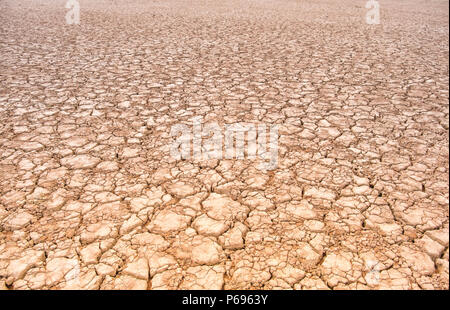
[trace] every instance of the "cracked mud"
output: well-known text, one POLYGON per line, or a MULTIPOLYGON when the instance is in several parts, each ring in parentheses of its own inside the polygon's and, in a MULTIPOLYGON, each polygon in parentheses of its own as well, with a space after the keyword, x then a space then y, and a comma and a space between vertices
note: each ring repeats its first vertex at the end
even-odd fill
POLYGON ((380 1, 381 25, 366 25, 364 1, 271 1, 80 1, 81 19, 80 25, 66 25, 64 1, 24 1, 0 0, 0 289, 449 289, 448 81, 448 1, 380 1), (265 173, 257 169, 257 162, 249 159, 193 160, 173 160, 169 155, 171 125, 189 122, 195 115, 222 125, 240 122, 279 124, 278 167, 265 173))

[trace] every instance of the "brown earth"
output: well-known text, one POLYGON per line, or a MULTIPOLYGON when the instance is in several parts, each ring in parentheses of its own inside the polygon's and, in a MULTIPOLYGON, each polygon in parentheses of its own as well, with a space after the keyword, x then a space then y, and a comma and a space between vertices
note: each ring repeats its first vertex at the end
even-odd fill
POLYGON ((80 25, 66 25, 64 1, 30 1, 0 0, 0 289, 221 289, 449 289, 449 196, 448 1, 434 0, 380 1, 381 25, 367 25, 365 1, 336 0, 198 1, 80 1, 81 17, 80 25), (269 172, 259 171, 255 159, 175 160, 169 155, 171 125, 187 123, 196 115, 223 125, 242 122, 279 125, 278 166, 269 172))

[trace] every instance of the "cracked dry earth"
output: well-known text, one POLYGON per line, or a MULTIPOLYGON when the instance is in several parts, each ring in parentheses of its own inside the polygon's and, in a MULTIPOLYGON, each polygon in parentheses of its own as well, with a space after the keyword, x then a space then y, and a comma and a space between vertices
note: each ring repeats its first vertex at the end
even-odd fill
POLYGON ((24 1, 0 0, 0 287, 6 289, 449 289, 448 74, 448 1, 380 1, 381 25, 365 24, 365 1, 282 0, 278 1, 80 1, 81 24, 66 25, 64 1, 24 1), (278 168, 265 172, 257 169, 258 160, 174 160, 169 153, 171 125, 189 124, 195 115, 222 126, 239 122, 279 125, 278 168))

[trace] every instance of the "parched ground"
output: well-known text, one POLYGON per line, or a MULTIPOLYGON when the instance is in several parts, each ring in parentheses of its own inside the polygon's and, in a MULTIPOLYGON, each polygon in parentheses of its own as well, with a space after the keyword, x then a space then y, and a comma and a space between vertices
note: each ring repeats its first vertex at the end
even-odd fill
POLYGON ((449 3, 444 0, 380 1, 381 25, 365 24, 365 1, 336 0, 162 1, 80 1, 81 24, 65 24, 65 0, 34 1, 0 0, 0 288, 9 289, 360 289, 449 289, 449 129, 448 65, 449 3), (239 122, 279 125, 279 160, 277 169, 266 172, 257 169, 257 160, 174 160, 169 153, 171 125, 191 122, 194 116, 203 116, 205 122, 215 121, 222 126, 239 122))

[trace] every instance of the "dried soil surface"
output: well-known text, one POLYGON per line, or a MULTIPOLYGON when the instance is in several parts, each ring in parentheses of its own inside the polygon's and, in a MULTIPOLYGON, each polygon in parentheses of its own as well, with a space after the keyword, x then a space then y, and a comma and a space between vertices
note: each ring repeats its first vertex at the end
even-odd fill
POLYGON ((348 289, 449 289, 449 194, 448 1, 430 0, 380 1, 381 25, 370 25, 365 23, 365 1, 336 0, 166 1, 80 1, 81 24, 66 25, 64 1, 0 0, 0 289, 348 289), (258 170, 255 159, 175 160, 169 156, 170 127, 179 123, 189 124, 195 115, 222 125, 240 122, 279 124, 279 156, 277 169, 265 172, 258 170))

